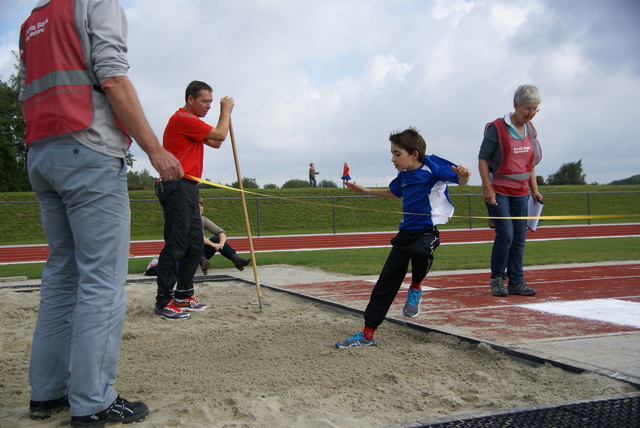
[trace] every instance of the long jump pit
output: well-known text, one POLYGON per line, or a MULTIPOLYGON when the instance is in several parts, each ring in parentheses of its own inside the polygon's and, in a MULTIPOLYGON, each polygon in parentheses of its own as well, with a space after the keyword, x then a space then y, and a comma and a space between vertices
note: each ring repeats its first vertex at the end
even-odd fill
MULTIPOLYGON (((601 308, 610 300, 640 303, 637 276, 640 264, 625 264, 626 278, 602 279, 602 270, 590 278, 600 277, 600 289, 613 290, 617 283, 628 281, 621 295, 590 294, 552 268, 526 270, 530 285, 539 290, 536 297, 509 296, 500 299, 489 295, 486 272, 433 272, 424 282, 422 313, 416 318, 402 317, 400 310, 406 297, 406 286, 400 291, 386 319, 376 334, 376 346, 336 349, 334 343, 362 330, 362 314, 375 278, 350 276, 284 266, 259 267, 262 299, 258 300, 251 271, 215 270, 213 275, 196 277, 195 298, 209 306, 206 311, 193 313, 188 320, 167 321, 152 316, 156 290, 155 279, 135 276, 127 284, 128 304, 116 388, 125 399, 146 401, 151 414, 135 427, 291 427, 314 428, 352 427, 491 426, 637 426, 639 394, 635 371, 616 374, 611 365, 599 367, 601 359, 576 358, 579 353, 604 355, 619 351, 616 338, 637 346, 640 327, 609 320, 588 319, 579 314, 536 305, 597 299, 601 308)), ((28 362, 39 297, 36 285, 29 290, 14 286, 3 290, 0 348, 0 427, 56 427, 68 425, 69 412, 61 412, 44 421, 30 421, 28 414, 29 391, 28 362)))

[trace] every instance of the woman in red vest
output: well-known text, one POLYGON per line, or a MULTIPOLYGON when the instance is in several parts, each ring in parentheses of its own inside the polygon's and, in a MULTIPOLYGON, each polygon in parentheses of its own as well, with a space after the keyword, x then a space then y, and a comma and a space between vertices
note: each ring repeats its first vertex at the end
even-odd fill
POLYGON ((531 85, 523 85, 518 87, 514 95, 514 111, 486 125, 479 155, 479 170, 482 182, 484 200, 495 227, 496 234, 491 257, 491 291, 494 296, 506 296, 510 294, 533 296, 538 291, 529 287, 524 280, 523 263, 526 234, 526 220, 512 219, 512 217, 526 217, 529 190, 534 199, 539 202, 543 199, 538 190, 535 171, 535 165, 541 160, 541 151, 536 132, 531 121, 538 111, 541 98, 537 88, 531 85), (508 288, 503 284, 508 278, 508 288))

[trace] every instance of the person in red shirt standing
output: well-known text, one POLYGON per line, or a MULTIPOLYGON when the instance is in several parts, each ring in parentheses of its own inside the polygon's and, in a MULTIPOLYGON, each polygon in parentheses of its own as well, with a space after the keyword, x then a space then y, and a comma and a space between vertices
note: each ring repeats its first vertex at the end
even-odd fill
POLYGON ((230 116, 234 106, 233 98, 226 96, 220 100, 220 114, 216 128, 200 120, 207 115, 213 101, 212 87, 202 81, 193 81, 187 87, 185 94, 185 106, 177 110, 169 120, 163 136, 163 147, 178 158, 186 176, 178 180, 161 180, 156 185, 156 193, 163 208, 165 221, 164 234, 165 245, 159 256, 157 281, 158 287, 154 316, 166 319, 183 319, 189 317, 189 312, 205 310, 207 306, 199 302, 193 297, 194 291, 193 279, 199 264, 200 256, 203 248, 202 225, 198 203, 199 197, 197 182, 187 176, 202 178, 204 147, 220 148, 229 131, 230 116))

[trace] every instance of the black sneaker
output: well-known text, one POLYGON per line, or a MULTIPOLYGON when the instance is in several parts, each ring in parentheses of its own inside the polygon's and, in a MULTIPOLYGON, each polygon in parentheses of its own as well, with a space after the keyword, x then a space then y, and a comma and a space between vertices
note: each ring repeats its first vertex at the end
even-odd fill
POLYGON ((31 400, 29 408, 29 416, 33 419, 37 420, 41 420, 46 419, 50 417, 54 414, 63 411, 69 407, 68 398, 69 397, 65 396, 60 398, 52 400, 42 401, 35 401, 31 400))
POLYGON ((505 287, 504 286, 503 278, 499 277, 491 278, 490 287, 493 295, 496 296, 500 297, 507 296, 509 293, 505 287))
POLYGON ((508 293, 513 295, 532 296, 536 294, 537 290, 530 288, 527 284, 523 282, 523 283, 513 285, 511 284, 508 285, 508 293))
POLYGON ((76 427, 83 427, 87 426, 96 427, 103 427, 108 423, 121 423, 125 424, 137 422, 142 420, 148 415, 149 411, 147 405, 143 402, 130 402, 121 398, 119 397, 106 409, 98 413, 92 415, 71 417, 71 426, 76 427))

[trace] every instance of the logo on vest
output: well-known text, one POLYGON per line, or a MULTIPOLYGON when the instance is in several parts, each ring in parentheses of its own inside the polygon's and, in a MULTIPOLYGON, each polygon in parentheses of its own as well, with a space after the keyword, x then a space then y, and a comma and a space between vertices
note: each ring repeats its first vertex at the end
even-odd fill
POLYGON ((59 95, 71 95, 86 94, 87 92, 84 87, 63 86, 61 87, 56 87, 51 89, 46 93, 36 96, 32 99, 28 101, 23 105, 25 109, 31 108, 32 106, 41 102, 48 98, 59 95))
POLYGON ((527 153, 530 151, 531 147, 530 146, 526 146, 524 147, 514 147, 513 152, 515 154, 523 153, 527 153))
POLYGON ((35 25, 31 25, 26 31, 25 39, 25 43, 29 41, 31 37, 33 37, 42 33, 46 30, 46 24, 48 24, 48 18, 47 18, 43 21, 39 22, 35 25))

